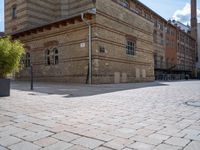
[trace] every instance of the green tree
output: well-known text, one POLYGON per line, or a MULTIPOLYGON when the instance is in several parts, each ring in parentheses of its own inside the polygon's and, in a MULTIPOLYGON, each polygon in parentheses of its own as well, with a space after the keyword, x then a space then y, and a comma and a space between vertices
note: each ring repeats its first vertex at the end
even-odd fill
POLYGON ((23 45, 20 41, 14 40, 16 41, 12 41, 10 37, 0 38, 0 78, 6 77, 6 75, 13 72, 14 71, 19 71, 20 66, 20 62, 23 55, 25 51, 23 45))

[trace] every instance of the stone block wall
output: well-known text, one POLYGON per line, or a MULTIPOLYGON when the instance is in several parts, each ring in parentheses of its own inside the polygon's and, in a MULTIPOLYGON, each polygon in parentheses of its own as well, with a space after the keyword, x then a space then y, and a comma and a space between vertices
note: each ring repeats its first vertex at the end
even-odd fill
POLYGON ((133 82, 150 81, 154 80, 154 70, 153 47, 153 39, 152 35, 153 31, 153 24, 150 22, 127 9, 111 1, 103 0, 97 0, 96 6, 97 10, 96 21, 94 30, 95 30, 94 36, 95 36, 94 40, 96 45, 96 49, 93 52, 94 61, 93 80, 96 83, 120 83, 133 82), (130 55, 126 54, 126 36, 132 36, 136 38, 136 55, 130 55), (100 52, 101 47, 105 48, 105 52, 100 52))
MULTIPOLYGON (((24 36, 19 38, 25 45, 27 48, 28 46, 27 52, 29 52, 31 56, 31 63, 33 64, 34 80, 37 81, 52 81, 72 83, 86 83, 87 78, 88 66, 88 50, 87 46, 88 32, 87 28, 84 23, 80 22, 75 24, 65 26, 61 26, 58 28, 53 27, 51 30, 44 29, 42 32, 24 36), (58 48, 59 63, 55 65, 51 64, 52 65, 46 65, 45 52, 48 48, 51 52, 54 48, 58 48), (85 47, 80 47, 80 43, 85 43, 85 47)), ((16 76, 20 80, 29 80, 30 76, 30 68, 24 67, 22 71, 16 76)))
POLYGON ((94 4, 93 0, 5 0, 5 30, 6 34, 10 34, 24 30, 25 30, 36 27, 53 22, 54 22, 63 18, 66 18, 70 16, 79 14, 84 11, 94 8, 94 4), (12 11, 13 6, 16 6, 17 12, 17 17, 13 19, 12 16, 12 11))
MULTIPOLYGON (((153 81, 154 79, 153 41, 153 23, 136 14, 112 1, 102 0, 96 0, 96 7, 97 11, 96 15, 92 15, 92 19, 88 20, 92 25, 92 76, 94 84, 105 83, 119 83, 136 82, 153 81), (135 55, 128 55, 126 52, 127 37, 134 37, 136 44, 136 50, 135 55)), ((67 23, 56 25, 51 23, 48 28, 44 26, 43 29, 32 31, 28 34, 22 34, 18 37, 25 45, 31 56, 31 63, 33 64, 34 74, 34 79, 38 81, 60 81, 68 83, 86 83, 88 74, 88 28, 86 24, 81 21, 79 17, 75 17, 71 24, 67 23), (52 50, 57 47, 59 54, 59 63, 55 65, 47 65, 45 60, 46 60, 45 52, 47 49, 52 50)), ((29 68, 25 68, 17 75, 18 79, 26 80, 30 79, 29 68)))

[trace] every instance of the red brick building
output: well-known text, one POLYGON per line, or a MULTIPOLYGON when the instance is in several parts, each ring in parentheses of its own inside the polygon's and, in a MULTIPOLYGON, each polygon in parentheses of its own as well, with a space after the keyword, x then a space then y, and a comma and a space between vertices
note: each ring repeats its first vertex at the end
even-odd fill
MULTIPOLYGON (((153 41, 154 41, 153 45, 154 49, 154 57, 155 79, 178 79, 185 78, 185 75, 194 76, 195 65, 196 61, 196 37, 195 39, 196 31, 196 11, 194 11, 196 7, 196 0, 192 0, 192 17, 191 21, 192 27, 189 31, 185 31, 175 24, 170 21, 166 20, 158 14, 137 0, 125 0, 129 9, 133 11, 154 23, 153 41)), ((117 0, 120 1, 125 1, 123 0, 117 0)))

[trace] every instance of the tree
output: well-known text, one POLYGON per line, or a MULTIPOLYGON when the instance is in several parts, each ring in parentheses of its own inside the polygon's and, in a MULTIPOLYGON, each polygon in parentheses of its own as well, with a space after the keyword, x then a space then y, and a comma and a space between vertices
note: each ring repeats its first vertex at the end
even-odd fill
POLYGON ((10 37, 0 38, 0 78, 2 78, 6 77, 6 75, 13 72, 14 71, 19 71, 20 66, 20 62, 23 55, 25 51, 22 43, 21 42, 16 40, 14 41, 11 40, 10 37))

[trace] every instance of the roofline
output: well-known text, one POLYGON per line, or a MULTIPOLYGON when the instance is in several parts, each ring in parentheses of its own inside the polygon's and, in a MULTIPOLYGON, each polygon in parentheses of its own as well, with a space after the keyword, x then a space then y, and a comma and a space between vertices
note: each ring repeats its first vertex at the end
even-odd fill
POLYGON ((135 0, 135 1, 144 7, 152 12, 156 15, 161 19, 165 21, 167 24, 168 22, 168 21, 157 13, 153 10, 138 0, 135 0))
POLYGON ((47 23, 43 25, 38 26, 31 28, 26 29, 15 32, 10 34, 12 36, 16 36, 16 35, 24 33, 32 30, 36 30, 36 29, 48 27, 58 23, 62 23, 64 21, 71 20, 69 19, 74 19, 80 16, 80 18, 82 13, 83 13, 87 15, 89 14, 90 15, 95 15, 96 13, 96 9, 94 9, 94 11, 90 9, 90 10, 85 11, 74 15, 72 15, 68 17, 59 19, 55 21, 48 23, 47 23))

